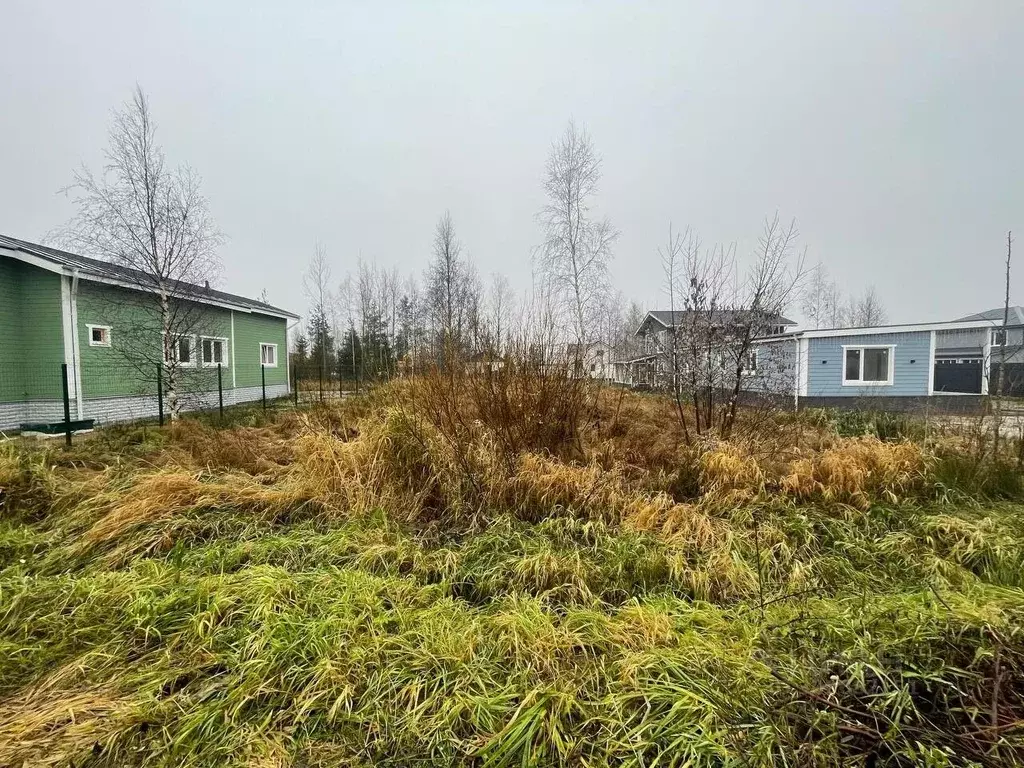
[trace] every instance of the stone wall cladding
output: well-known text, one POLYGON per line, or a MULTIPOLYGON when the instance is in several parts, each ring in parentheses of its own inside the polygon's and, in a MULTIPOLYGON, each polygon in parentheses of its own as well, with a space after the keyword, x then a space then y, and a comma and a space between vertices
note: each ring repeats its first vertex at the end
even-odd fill
POLYGON ((987 398, 982 395, 936 395, 929 396, 829 397, 808 396, 800 398, 800 408, 831 408, 854 411, 877 412, 895 412, 921 415, 932 414, 955 415, 975 415, 984 412, 987 398))
MULTIPOLYGON (((98 425, 158 417, 158 399, 154 396, 123 396, 124 397, 88 398, 84 400, 83 416, 87 419, 95 419, 98 425)), ((59 401, 36 401, 12 403, 0 403, 0 430, 11 430, 20 428, 21 424, 35 422, 59 422, 63 420, 63 402, 59 401)), ((182 407, 184 411, 217 409, 218 405, 218 393, 214 391, 203 393, 190 393, 182 397, 182 407)), ((231 389, 224 389, 224 407, 243 403, 259 401, 262 397, 262 386, 231 389)), ((267 400, 288 396, 289 392, 287 384, 267 386, 267 400)), ((71 400, 71 418, 77 420, 77 402, 71 400)), ((164 406, 166 416, 169 410, 165 401, 164 406)))

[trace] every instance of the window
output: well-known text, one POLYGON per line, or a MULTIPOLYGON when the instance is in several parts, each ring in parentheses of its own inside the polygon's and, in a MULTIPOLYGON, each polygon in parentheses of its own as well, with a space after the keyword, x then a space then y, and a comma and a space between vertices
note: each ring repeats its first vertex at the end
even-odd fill
POLYGON ((202 364, 205 366, 215 366, 219 364, 226 366, 228 362, 225 352, 227 339, 215 337, 204 337, 201 344, 202 356, 202 364))
POLYGON ((195 362, 193 352, 194 339, 191 335, 176 336, 173 343, 165 347, 165 363, 177 362, 182 367, 194 366, 195 362))
POLYGON ((89 345, 93 346, 110 347, 110 326, 86 325, 89 332, 89 345))
POLYGON ((1004 346, 1006 343, 1006 339, 1007 333, 1005 329, 993 329, 991 333, 991 346, 1004 346))
POLYGON ((866 347, 844 347, 844 385, 891 385, 893 381, 894 346, 868 346, 866 347))
POLYGON ((261 343, 261 364, 266 367, 277 367, 277 344, 261 343))
POLYGON ((744 357, 742 369, 744 373, 752 374, 757 372, 758 364, 758 354, 757 350, 749 350, 744 357))

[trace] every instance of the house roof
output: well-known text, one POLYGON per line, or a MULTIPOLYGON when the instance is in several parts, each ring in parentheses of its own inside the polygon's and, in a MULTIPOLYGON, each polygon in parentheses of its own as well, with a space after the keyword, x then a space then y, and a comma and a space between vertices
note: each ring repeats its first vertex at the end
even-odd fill
MULTIPOLYGON (((650 310, 645 318, 644 324, 650 317, 667 328, 683 324, 695 314, 692 310, 667 311, 663 310, 650 310)), ((724 325, 728 325, 734 322, 744 320, 751 310, 715 309, 715 317, 724 325)), ((795 321, 778 314, 765 314, 766 323, 770 325, 783 325, 787 326, 796 325, 795 321)))
MULTIPOLYGON (((5 235, 0 235, 0 247, 32 256, 58 267, 77 270, 82 278, 102 282, 124 285, 139 290, 143 273, 133 269, 46 246, 25 241, 5 235)), ((202 286, 186 283, 181 286, 190 299, 200 303, 218 304, 246 311, 298 319, 298 315, 264 302, 202 286)))
MULTIPOLYGON (((800 330, 788 332, 784 334, 755 339, 755 343, 767 343, 780 340, 802 338, 827 338, 874 335, 956 330, 1002 328, 1002 316, 997 320, 986 319, 976 320, 961 320, 910 324, 800 330)), ((1024 323, 1018 324, 1011 322, 1007 327, 1013 329, 1024 328, 1024 323)))
MULTIPOLYGON (((1001 325, 1004 319, 1004 307, 1000 307, 959 318, 955 322, 987 320, 996 321, 1001 325)), ((1010 306, 1008 314, 1008 325, 1024 325, 1024 307, 1018 306, 1010 306)))

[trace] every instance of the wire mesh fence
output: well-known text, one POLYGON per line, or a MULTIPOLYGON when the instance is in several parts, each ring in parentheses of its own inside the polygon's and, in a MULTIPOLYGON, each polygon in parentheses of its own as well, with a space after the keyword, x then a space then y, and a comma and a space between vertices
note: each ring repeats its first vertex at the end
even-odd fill
POLYGON ((101 424, 152 419, 162 423, 173 415, 201 411, 224 414, 224 409, 245 404, 266 410, 285 408, 337 399, 357 390, 357 383, 322 374, 316 367, 291 367, 283 359, 280 365, 255 364, 250 366, 162 364, 144 360, 140 362, 84 359, 75 363, 26 361, 0 359, 0 431, 18 430, 48 434, 72 433, 101 424))

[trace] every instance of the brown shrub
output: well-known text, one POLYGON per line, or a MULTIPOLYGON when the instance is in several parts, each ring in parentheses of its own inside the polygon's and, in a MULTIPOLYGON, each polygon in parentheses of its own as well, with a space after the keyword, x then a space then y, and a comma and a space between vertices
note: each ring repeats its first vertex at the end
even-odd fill
POLYGON ((818 499, 829 502, 843 502, 865 509, 876 501, 882 500, 895 503, 919 488, 924 477, 925 459, 921 446, 909 442, 889 443, 873 437, 842 439, 834 446, 814 455, 794 461, 780 483, 782 491, 804 501, 818 499))
POLYGON ((234 469, 254 474, 275 473, 292 460, 292 449, 290 441, 277 430, 267 427, 236 427, 228 429, 219 429, 191 419, 183 419, 172 424, 169 431, 173 446, 186 455, 196 465, 201 467, 234 469))

